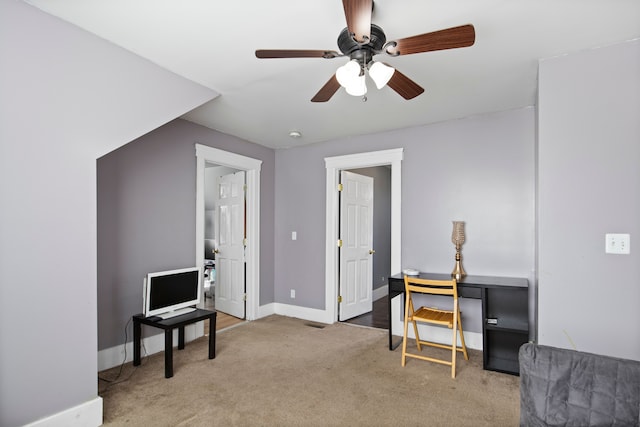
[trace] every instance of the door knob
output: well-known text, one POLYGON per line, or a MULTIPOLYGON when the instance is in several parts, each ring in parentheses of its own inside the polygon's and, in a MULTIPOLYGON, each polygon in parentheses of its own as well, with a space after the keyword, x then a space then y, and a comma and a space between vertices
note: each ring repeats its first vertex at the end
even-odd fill
POLYGON ((218 249, 214 249, 213 252, 213 253, 218 254, 219 252, 219 250, 218 249))
POLYGON ((371 254, 371 255, 375 253, 375 250, 371 249, 370 251, 369 249, 369 254, 371 254))

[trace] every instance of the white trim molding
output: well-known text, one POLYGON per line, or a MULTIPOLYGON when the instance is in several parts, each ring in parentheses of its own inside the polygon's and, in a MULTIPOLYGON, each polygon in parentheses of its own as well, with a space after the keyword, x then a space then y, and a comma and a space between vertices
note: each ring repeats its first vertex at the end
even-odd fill
POLYGON ((101 397, 96 398, 76 406, 28 424, 25 427, 88 427, 99 426, 103 424, 103 401, 101 397))
MULTIPOLYGON (((452 331, 449 329, 436 326, 426 325, 418 325, 419 333, 422 337, 428 336, 430 341, 450 345, 452 341, 452 331)), ((483 347, 483 341, 482 332, 477 332, 463 331, 465 342, 465 346, 469 349, 482 351, 483 347)), ((412 327, 410 325, 407 335, 409 339, 415 340, 415 334, 412 327)), ((398 336, 403 337, 403 326, 398 336)), ((460 339, 458 335, 458 343, 460 346, 460 339)))
MULTIPOLYGON (((118 345, 98 351, 98 372, 133 361, 133 341, 128 341, 127 343, 118 345)), ((142 338, 141 343, 141 357, 145 357, 157 353, 164 351, 164 333, 160 333, 142 338)), ((188 343, 204 335, 204 321, 185 326, 185 343, 188 343)), ((178 343, 178 329, 173 329, 173 342, 178 343)))
POLYGON ((388 285, 384 285, 373 290, 373 294, 372 298, 374 302, 381 298, 387 298, 389 291, 388 293, 389 288, 388 285))
POLYGON ((246 195, 247 245, 245 250, 246 272, 246 320, 253 320, 258 319, 260 288, 260 176, 262 161, 244 156, 228 152, 204 145, 196 143, 195 146, 197 162, 196 173, 196 265, 200 266, 204 265, 204 248, 202 244, 204 240, 204 206, 205 201, 204 192, 204 171, 207 162, 218 165, 246 171, 246 178, 247 190, 246 195))
POLYGON ((339 182, 339 174, 340 170, 390 165, 391 169, 391 274, 400 273, 401 269, 401 165, 403 158, 403 148, 325 158, 326 172, 326 223, 325 288, 325 312, 324 317, 330 323, 336 322, 338 318, 338 304, 337 299, 339 282, 338 277, 338 249, 337 245, 338 233, 338 215, 339 197, 336 189, 339 182))
POLYGON ((327 324, 335 323, 327 315, 326 310, 316 309, 280 303, 274 303, 275 314, 316 322, 327 324))

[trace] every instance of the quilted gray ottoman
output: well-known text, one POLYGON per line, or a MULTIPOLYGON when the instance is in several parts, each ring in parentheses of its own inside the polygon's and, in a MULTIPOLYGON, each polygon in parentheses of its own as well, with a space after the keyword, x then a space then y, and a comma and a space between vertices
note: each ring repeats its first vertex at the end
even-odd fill
POLYGON ((520 373, 520 425, 529 427, 546 426, 640 426, 640 361, 622 359, 582 352, 527 343, 522 346, 519 351, 520 373))

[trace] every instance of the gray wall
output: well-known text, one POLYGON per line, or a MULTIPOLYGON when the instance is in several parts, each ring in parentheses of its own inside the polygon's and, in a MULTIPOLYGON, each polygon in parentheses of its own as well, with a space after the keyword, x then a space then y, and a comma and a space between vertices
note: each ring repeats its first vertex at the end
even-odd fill
MULTIPOLYGON (((0 5, 0 137, 0 426, 18 426, 97 398, 96 159, 210 99, 215 95, 16 0, 6 0, 0 5), (47 256, 39 257, 33 248, 47 248, 47 256), (46 271, 46 284, 36 273, 46 271)), ((469 239, 462 249, 466 269, 473 274, 527 275, 532 269, 535 116, 532 108, 429 126, 275 152, 277 191, 274 198, 263 197, 262 250, 261 302, 288 302, 288 291, 295 281, 299 305, 324 308, 324 157, 405 146, 403 168, 403 264, 446 273, 452 268, 451 219, 466 219, 469 239), (298 245, 291 245, 290 230, 299 230, 298 245), (275 289, 264 283, 275 272, 275 289), (461 166, 452 161, 460 156, 461 166)), ((568 347, 565 330, 577 347, 638 358, 638 250, 626 257, 603 255, 603 234, 614 230, 637 236, 638 200, 638 44, 629 44, 546 62, 541 65, 539 208, 540 323, 541 341, 568 347), (606 314, 597 320, 592 315, 595 307, 606 314)), ((199 142, 253 157, 255 148, 228 136, 191 126, 187 133, 199 142)), ((263 166, 263 180, 274 180, 275 171, 263 166)))
MULTIPOLYGON (((450 239, 453 220, 466 220, 468 239, 462 249, 465 268, 469 274, 482 274, 533 278, 535 224, 535 109, 527 108, 428 126, 335 141, 292 149, 276 151, 276 174, 275 267, 275 302, 290 303, 289 289, 296 288, 296 303, 300 306, 319 309, 325 309, 325 164, 324 157, 404 147, 405 151, 402 166, 402 265, 428 271, 449 273, 453 269, 455 251, 450 239), (290 241, 291 230, 298 230, 298 241, 290 241)), ((470 328, 480 331, 479 320, 470 328)))
MULTIPOLYGON (((273 303, 273 251, 274 151, 209 129, 184 120, 178 119, 98 159, 98 349, 101 350, 125 343, 125 326, 132 315, 142 310, 142 281, 146 273, 195 265, 195 225, 196 169, 195 143, 207 145, 263 161, 261 172, 261 225, 260 304, 273 303)), ((129 325, 128 340, 132 339, 131 325, 129 325)), ((160 331, 150 330, 150 334, 160 331)))
POLYGON ((0 201, 0 425, 8 427, 22 425, 76 406, 98 401, 97 390, 96 206, 96 158, 213 98, 214 92, 183 79, 81 30, 42 12, 21 1, 4 0, 0 5, 0 201))
POLYGON ((371 177, 374 179, 373 234, 373 247, 376 251, 373 257, 372 289, 376 289, 386 285, 388 277, 391 273, 391 168, 384 166, 365 168, 353 169, 352 172, 371 177))
POLYGON ((640 360, 640 284, 640 191, 640 41, 636 41, 542 61, 540 65, 539 162, 539 341, 544 344, 640 360), (605 233, 631 233, 631 255, 604 254, 605 233))

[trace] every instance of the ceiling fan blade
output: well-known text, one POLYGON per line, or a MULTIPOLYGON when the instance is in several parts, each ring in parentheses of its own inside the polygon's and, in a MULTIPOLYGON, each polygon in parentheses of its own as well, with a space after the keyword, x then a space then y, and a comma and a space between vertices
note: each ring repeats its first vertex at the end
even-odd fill
POLYGON ((336 51, 324 50, 256 50, 255 53, 256 57, 261 59, 272 58, 324 58, 329 59, 341 56, 344 56, 336 51))
POLYGON ((355 40, 360 43, 367 43, 370 38, 372 13, 373 5, 373 0, 343 0, 343 4, 348 30, 353 35, 355 40))
POLYGON ((385 47, 386 53, 392 56, 405 55, 433 51, 472 46, 475 41, 475 30, 473 25, 468 24, 460 26, 423 34, 397 40, 388 43, 385 47))
POLYGON ((400 72, 396 69, 391 78, 387 84, 390 88, 397 92, 400 95, 407 100, 413 99, 424 92, 424 89, 412 80, 405 75, 400 72))
POLYGON ((325 102, 329 100, 337 91, 341 87, 337 80, 335 73, 329 80, 317 93, 311 100, 311 102, 325 102))

